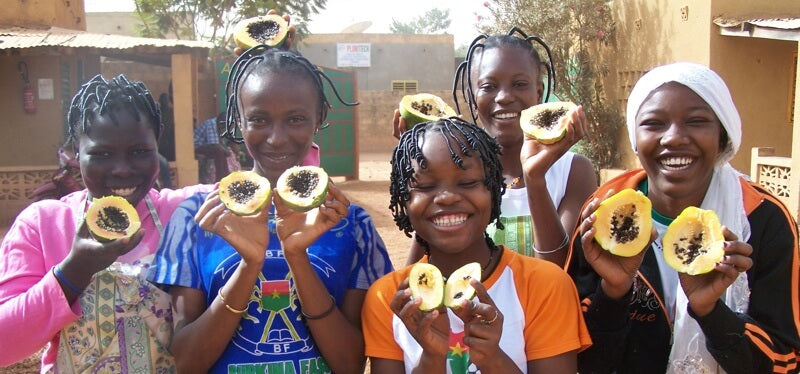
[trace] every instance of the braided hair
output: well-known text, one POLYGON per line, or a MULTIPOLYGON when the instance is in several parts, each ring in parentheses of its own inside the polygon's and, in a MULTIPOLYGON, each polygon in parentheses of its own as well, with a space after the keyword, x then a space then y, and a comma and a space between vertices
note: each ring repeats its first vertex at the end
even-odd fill
MULTIPOLYGON (((484 169, 484 184, 491 193, 492 199, 492 206, 489 224, 496 220, 498 229, 504 228, 499 220, 501 199, 507 186, 503 183, 502 166, 499 157, 502 151, 498 143, 484 130, 476 125, 456 117, 450 117, 435 121, 422 123, 403 133, 394 151, 391 162, 390 209, 397 225, 409 238, 414 230, 407 213, 407 204, 410 199, 411 183, 415 180, 413 162, 423 169, 427 167, 421 147, 427 133, 438 133, 445 139, 452 161, 463 170, 463 157, 479 156, 484 169)), ((417 241, 428 251, 427 243, 416 234, 417 241)), ((494 244, 487 234, 485 237, 489 248, 494 248, 494 244)))
POLYGON ((547 72, 547 83, 543 101, 546 103, 555 87, 554 64, 550 48, 540 37, 535 35, 529 36, 515 25, 507 34, 488 35, 482 34, 475 38, 470 45, 464 61, 459 64, 455 74, 452 93, 457 112, 461 113, 458 97, 459 85, 462 98, 466 103, 473 121, 477 121, 477 104, 472 85, 471 69, 476 55, 480 55, 483 51, 496 48, 511 47, 518 48, 528 52, 536 65, 540 68, 540 74, 542 66, 547 72), (534 42, 543 47, 547 54, 548 63, 543 63, 537 51, 534 47, 534 42))
MULTIPOLYGON (((222 135, 237 143, 243 142, 238 125, 241 120, 239 105, 240 98, 239 91, 244 81, 249 74, 264 74, 268 72, 272 72, 308 78, 317 90, 321 113, 320 114, 321 121, 324 123, 327 112, 331 105, 324 91, 323 80, 327 81, 339 102, 347 106, 354 106, 359 104, 344 101, 328 76, 303 56, 296 52, 283 50, 276 48, 271 48, 265 45, 256 45, 239 55, 233 65, 226 86, 226 106, 225 129, 222 135)), ((322 129, 328 126, 323 124, 322 129)))
POLYGON ((152 95, 143 83, 139 81, 130 81, 125 75, 121 74, 109 80, 98 74, 82 85, 72 99, 67 116, 68 131, 67 144, 71 144, 82 134, 88 131, 91 117, 108 115, 114 124, 120 125, 115 111, 125 110, 132 115, 136 121, 142 121, 141 115, 145 115, 147 121, 151 124, 157 140, 159 138, 163 125, 161 119, 161 112, 152 95))

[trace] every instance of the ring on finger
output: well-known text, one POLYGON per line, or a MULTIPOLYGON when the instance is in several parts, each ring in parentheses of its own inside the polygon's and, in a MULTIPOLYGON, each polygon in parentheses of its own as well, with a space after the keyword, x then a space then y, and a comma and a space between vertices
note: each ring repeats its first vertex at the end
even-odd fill
POLYGON ((487 325, 491 325, 498 319, 499 315, 499 311, 496 309, 495 310, 495 315, 492 319, 487 321, 485 320, 482 322, 487 325))

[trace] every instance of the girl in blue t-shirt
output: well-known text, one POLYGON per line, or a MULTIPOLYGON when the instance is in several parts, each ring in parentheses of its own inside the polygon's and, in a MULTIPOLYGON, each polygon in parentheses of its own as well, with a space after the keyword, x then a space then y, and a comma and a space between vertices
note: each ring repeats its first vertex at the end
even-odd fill
MULTIPOLYGON (((361 372, 364 364, 364 347, 359 317, 366 290, 373 281, 392 270, 388 255, 370 217, 362 208, 350 203, 335 185, 330 183, 326 200, 321 207, 306 213, 293 211, 277 196, 272 198, 273 205, 252 216, 237 216, 222 205, 216 191, 188 198, 172 216, 149 278, 170 290, 175 308, 175 335, 171 348, 180 372, 285 372, 361 372)), ((317 67, 297 53, 262 46, 254 47, 241 54, 233 65, 227 87, 227 106, 226 135, 244 144, 254 160, 253 171, 267 178, 274 187, 278 178, 289 167, 301 164, 311 148, 314 135, 322 126, 330 106, 323 90, 323 79, 329 80, 317 67)))

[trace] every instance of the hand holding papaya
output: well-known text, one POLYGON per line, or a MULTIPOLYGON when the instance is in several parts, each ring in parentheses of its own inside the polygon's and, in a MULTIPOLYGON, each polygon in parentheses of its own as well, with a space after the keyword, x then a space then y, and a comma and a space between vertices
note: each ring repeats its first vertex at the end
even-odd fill
POLYGON ((680 284, 689 302, 689 306, 696 315, 701 317, 709 314, 730 285, 734 282, 741 272, 745 272, 752 267, 754 261, 750 257, 754 249, 747 243, 739 241, 736 235, 730 232, 727 228, 723 227, 723 233, 726 241, 724 245, 725 255, 720 263, 716 264, 714 270, 705 274, 693 275, 679 273, 680 284))
POLYGON ((244 262, 256 264, 263 262, 267 246, 269 242, 268 220, 269 216, 269 202, 267 201, 256 214, 246 215, 240 215, 229 209, 220 201, 219 186, 215 190, 209 193, 195 216, 195 220, 203 230, 213 232, 227 241, 241 256, 244 262))
MULTIPOLYGON (((580 224, 581 242, 585 259, 602 279, 601 283, 603 290, 609 297, 617 299, 625 295, 631 288, 635 274, 642 262, 647 249, 657 236, 656 230, 651 227, 649 240, 644 248, 636 254, 628 257, 622 257, 602 248, 595 239, 597 232, 595 225, 598 219, 596 212, 601 200, 595 196, 584 209, 581 216, 582 220, 580 224)), ((615 191, 608 191, 605 197, 606 200, 613 195, 615 191)), ((646 235, 645 232, 638 235, 646 235)))
POLYGON ((328 180, 327 193, 324 201, 318 208, 305 211, 291 207, 278 193, 274 194, 273 200, 277 221, 277 233, 286 255, 295 254, 305 254, 306 249, 323 234, 336 225, 349 214, 350 201, 346 197, 332 182, 328 180))
POLYGON ((557 126, 563 127, 563 134, 553 137, 533 136, 536 132, 526 128, 531 127, 525 124, 527 120, 525 115, 521 116, 520 121, 524 134, 524 142, 520 154, 520 160, 526 175, 535 178, 544 178, 546 171, 574 145, 588 134, 588 120, 582 106, 572 105, 558 120, 557 126))

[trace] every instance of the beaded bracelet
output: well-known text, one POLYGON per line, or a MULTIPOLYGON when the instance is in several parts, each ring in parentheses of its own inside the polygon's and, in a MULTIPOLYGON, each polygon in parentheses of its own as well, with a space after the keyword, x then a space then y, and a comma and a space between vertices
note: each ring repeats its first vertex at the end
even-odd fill
POLYGON ((53 269, 54 276, 64 285, 75 293, 79 295, 83 293, 83 290, 80 289, 74 285, 68 280, 67 279, 61 271, 58 266, 54 266, 53 269))
POLYGON ((316 315, 311 315, 307 314, 301 310, 301 314, 305 319, 310 320, 314 320, 321 319, 329 315, 336 307, 336 303, 334 297, 331 295, 329 295, 331 299, 331 304, 329 308, 327 310, 320 314, 316 315))
POLYGON ((247 311, 247 306, 241 310, 233 308, 232 306, 228 305, 223 296, 220 288, 218 291, 218 296, 220 300, 226 308, 227 309, 232 312, 236 314, 241 314, 247 311))
POLYGON ((532 247, 533 251, 539 254, 549 254, 554 253, 566 247, 569 242, 569 235, 565 233, 564 238, 562 242, 559 246, 552 250, 546 251, 541 251, 537 249, 536 248, 535 243, 532 247))

